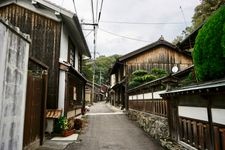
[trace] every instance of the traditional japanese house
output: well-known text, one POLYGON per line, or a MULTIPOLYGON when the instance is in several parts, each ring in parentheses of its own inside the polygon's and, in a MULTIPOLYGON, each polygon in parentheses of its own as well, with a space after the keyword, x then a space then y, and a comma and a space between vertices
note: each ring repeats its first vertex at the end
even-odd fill
POLYGON ((113 105, 122 105, 122 107, 124 107, 128 108, 128 104, 127 101, 128 99, 126 95, 127 89, 127 82, 129 77, 131 73, 137 70, 141 69, 149 71, 154 68, 157 68, 162 69, 168 72, 169 73, 171 73, 172 67, 177 66, 178 70, 183 70, 188 67, 192 65, 192 61, 191 54, 188 52, 180 50, 178 47, 168 42, 161 36, 161 38, 157 41, 139 49, 120 57, 111 70, 111 91, 112 95, 111 97, 111 101, 113 105))
POLYGON ((63 113, 67 118, 72 119, 77 115, 81 114, 81 110, 84 105, 85 89, 86 80, 80 72, 81 70, 82 55, 91 56, 82 32, 80 24, 76 14, 45 0, 0 0, 0 16, 10 21, 14 25, 20 28, 21 31, 30 35, 31 39, 29 58, 30 56, 29 67, 29 71, 30 81, 28 78, 28 88, 26 104, 26 111, 24 137, 24 147, 26 148, 32 145, 37 145, 42 144, 45 121, 45 109, 61 109, 63 113), (44 74, 46 75, 46 72, 48 77, 46 82, 38 81, 36 77, 42 79, 44 74), (46 92, 46 97, 47 101, 46 102, 44 96, 46 92), (45 83, 47 83, 47 87, 44 88, 45 83))
POLYGON ((99 100, 101 97, 101 93, 100 95, 101 91, 101 86, 97 84, 94 84, 95 85, 94 88, 94 93, 93 95, 93 90, 92 86, 93 87, 93 83, 90 81, 88 81, 85 87, 85 101, 86 105, 88 104, 92 104, 94 102, 100 101, 99 100), (95 96, 94 97, 94 98, 91 97, 95 96))

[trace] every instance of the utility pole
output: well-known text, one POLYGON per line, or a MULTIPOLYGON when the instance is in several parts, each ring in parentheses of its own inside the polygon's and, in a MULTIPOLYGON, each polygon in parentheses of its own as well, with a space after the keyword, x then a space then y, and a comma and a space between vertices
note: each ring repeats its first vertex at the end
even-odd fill
POLYGON ((99 76, 100 83, 99 83, 101 87, 101 68, 100 70, 100 78, 99 76))
POLYGON ((95 62, 96 56, 96 45, 97 31, 97 24, 93 24, 94 30, 94 39, 93 44, 94 42, 94 49, 93 64, 93 73, 92 88, 92 95, 91 104, 92 106, 94 101, 95 95, 95 76, 96 66, 95 62))

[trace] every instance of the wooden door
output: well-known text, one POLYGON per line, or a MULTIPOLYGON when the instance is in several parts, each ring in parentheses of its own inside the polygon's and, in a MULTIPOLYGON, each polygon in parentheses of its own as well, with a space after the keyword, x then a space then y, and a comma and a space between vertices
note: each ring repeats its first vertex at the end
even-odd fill
POLYGON ((44 98, 45 94, 44 85, 44 78, 42 74, 38 74, 28 73, 27 92, 26 105, 25 114, 24 133, 24 137, 23 146, 26 147, 30 145, 28 144, 36 143, 40 144, 40 143, 42 140, 43 133, 42 129, 43 131, 44 111, 44 98))

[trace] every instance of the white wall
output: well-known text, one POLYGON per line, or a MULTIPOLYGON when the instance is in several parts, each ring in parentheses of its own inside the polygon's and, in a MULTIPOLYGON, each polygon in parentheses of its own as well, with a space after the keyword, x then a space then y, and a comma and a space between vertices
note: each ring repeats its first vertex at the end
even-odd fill
POLYGON ((225 125, 225 109, 214 109, 213 107, 212 112, 212 119, 214 123, 218 123, 224 125, 225 125))
POLYGON ((58 109, 62 109, 63 111, 63 115, 64 113, 64 108, 65 94, 65 73, 66 75, 65 71, 60 70, 59 77, 59 87, 58 102, 58 109))
POLYGON ((79 67, 78 63, 79 65, 79 55, 78 50, 75 46, 75 69, 78 70, 78 65, 79 67))
POLYGON ((143 100, 144 96, 143 98, 143 94, 138 94, 140 95, 137 95, 138 100, 143 100))
POLYGON ((163 93, 166 91, 165 90, 161 91, 153 92, 153 96, 152 98, 152 93, 146 93, 142 94, 134 95, 128 98, 131 99, 135 99, 133 100, 137 99, 135 100, 139 99, 137 100, 146 99, 144 100, 149 99, 162 99, 162 98, 159 94, 163 93))
POLYGON ((60 48, 60 60, 61 62, 66 61, 67 63, 68 53, 68 35, 67 30, 66 30, 64 25, 62 23, 61 33, 60 48))
POLYGON ((162 98, 159 94, 166 92, 165 90, 161 91, 157 91, 153 93, 153 99, 162 99, 162 98))
POLYGON ((178 106, 178 115, 180 116, 196 119, 206 121, 208 121, 208 117, 207 108, 203 107, 196 107, 182 106, 178 106))
POLYGON ((111 88, 112 87, 114 86, 116 82, 115 79, 115 74, 112 74, 111 77, 111 82, 110 80, 111 84, 111 88))
POLYGON ((152 93, 145 93, 144 96, 145 99, 152 99, 152 93))
MULTIPOLYGON (((68 56, 68 35, 67 30, 66 30, 64 25, 62 25, 61 32, 60 49, 60 55, 59 62, 62 62, 63 64, 63 61, 67 62, 68 56)), ((64 109, 65 93, 65 84, 66 86, 65 79, 65 71, 61 70, 60 69, 59 76, 59 84, 58 101, 58 109, 62 109, 63 111, 63 115, 64 113, 64 109)))

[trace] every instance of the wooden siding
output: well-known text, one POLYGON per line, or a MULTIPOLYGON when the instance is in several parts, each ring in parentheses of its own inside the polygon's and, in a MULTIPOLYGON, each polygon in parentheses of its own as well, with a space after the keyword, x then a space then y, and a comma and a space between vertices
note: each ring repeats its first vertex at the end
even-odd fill
POLYGON ((140 111, 149 113, 154 114, 160 116, 167 117, 167 111, 168 113, 167 106, 167 102, 166 100, 156 99, 154 100, 129 100, 129 108, 140 111))
POLYGON ((84 100, 84 95, 82 95, 86 93, 82 92, 82 90, 84 90, 85 85, 84 81, 83 81, 73 74, 69 72, 68 71, 67 75, 66 96, 65 106, 65 110, 66 112, 74 110, 74 108, 77 109, 74 107, 79 107, 79 109, 82 105, 82 101, 84 100), (75 100, 74 97, 74 87, 76 88, 76 92, 75 96, 76 94, 75 100))
POLYGON ((183 54, 177 51, 172 49, 165 46, 160 46, 148 51, 147 51, 135 56, 136 57, 132 57, 126 60, 126 65, 128 66, 128 70, 130 73, 136 70, 140 69, 144 69, 149 71, 153 68, 160 68, 165 70, 169 72, 171 72, 171 68, 175 65, 173 64, 177 64, 179 69, 183 70, 185 68, 191 65, 192 65, 192 61, 191 57, 183 54))
POLYGON ((7 19, 15 26, 19 27, 21 31, 30 35, 32 42, 30 46, 30 53, 29 55, 39 60, 45 64, 48 65, 49 69, 49 75, 48 82, 49 80, 48 89, 47 104, 47 108, 57 108, 58 94, 58 75, 59 77, 58 64, 60 47, 61 27, 60 23, 38 14, 19 6, 15 4, 12 4, 7 6, 0 8, 0 16, 7 19))

